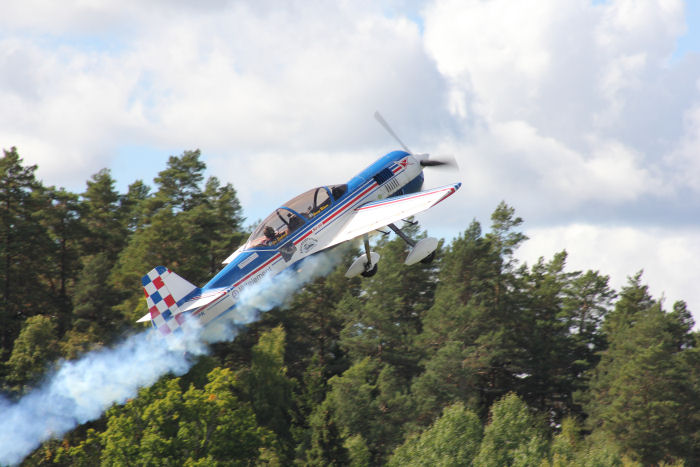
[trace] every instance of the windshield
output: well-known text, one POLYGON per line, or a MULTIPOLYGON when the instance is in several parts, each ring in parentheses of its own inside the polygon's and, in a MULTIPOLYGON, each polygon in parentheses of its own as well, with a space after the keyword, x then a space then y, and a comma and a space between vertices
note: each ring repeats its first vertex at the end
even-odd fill
POLYGON ((248 240, 247 248, 254 248, 264 246, 276 246, 310 219, 314 218, 330 207, 333 202, 343 196, 347 190, 347 185, 334 185, 329 187, 323 186, 311 189, 289 200, 260 223, 248 240))
POLYGON ((248 242, 247 248, 252 248, 264 246, 276 246, 297 229, 304 225, 306 221, 318 215, 332 204, 331 191, 325 187, 317 187, 303 193, 285 203, 271 214, 255 229, 248 242))
POLYGON ((271 214, 255 229, 248 242, 248 248, 253 248, 263 246, 274 246, 282 241, 292 232, 305 223, 305 221, 302 217, 291 211, 280 207, 271 214))

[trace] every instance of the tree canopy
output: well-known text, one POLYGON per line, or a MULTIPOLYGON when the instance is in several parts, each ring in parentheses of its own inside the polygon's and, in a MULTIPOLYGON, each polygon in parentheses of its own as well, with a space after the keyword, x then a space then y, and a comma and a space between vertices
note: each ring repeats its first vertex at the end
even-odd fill
MULTIPOLYGON (((284 307, 273 308, 240 332, 235 340, 211 345, 210 353, 196 358, 190 372, 177 376, 169 373, 122 405, 114 405, 99 419, 79 426, 59 440, 47 440, 23 462, 27 465, 529 465, 700 465, 700 340, 686 303, 667 304, 651 295, 641 272, 632 274, 627 285, 615 292, 604 271, 571 271, 564 251, 530 264, 521 264, 514 253, 527 239, 514 208, 502 201, 496 206, 487 228, 475 220, 453 239, 442 242, 433 264, 403 265, 408 246, 398 238, 378 238, 374 247, 382 257, 378 273, 370 279, 346 279, 343 272, 357 252, 353 244, 336 249, 345 259, 334 271, 305 285, 284 307)), ((108 169, 92 175, 81 194, 43 185, 35 176, 36 166, 25 165, 15 147, 0 157, 0 385, 6 396, 16 399, 31 391, 53 367, 143 329, 134 321, 146 311, 139 278, 154 265, 164 264, 195 283, 202 283, 219 270, 221 262, 246 238, 242 209, 233 186, 207 174, 199 149, 172 156, 150 186, 138 179, 120 194, 108 169)), ((414 239, 426 235, 417 225, 405 229, 414 239)))

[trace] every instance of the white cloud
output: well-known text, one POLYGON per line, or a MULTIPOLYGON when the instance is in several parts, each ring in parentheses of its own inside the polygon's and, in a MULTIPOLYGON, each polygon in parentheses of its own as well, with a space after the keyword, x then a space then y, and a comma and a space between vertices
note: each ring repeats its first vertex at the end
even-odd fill
MULTIPOLYGON (((672 61, 675 43, 686 30, 682 0, 615 0, 610 2, 539 0, 435 0, 418 7, 409 1, 330 3, 209 1, 205 2, 63 1, 5 1, 0 26, 0 146, 16 145, 28 163, 38 163, 43 180, 79 191, 89 176, 104 166, 122 168, 129 147, 138 148, 139 157, 127 157, 135 178, 151 179, 163 166, 164 152, 201 148, 211 173, 234 184, 251 221, 276 204, 313 185, 345 181, 378 156, 396 147, 393 140, 370 118, 375 109, 381 110, 408 145, 416 151, 456 155, 462 172, 426 172, 426 186, 462 180, 465 186, 449 202, 422 217, 426 228, 442 232, 463 230, 474 217, 487 225, 490 212, 502 198, 535 229, 542 224, 564 229, 574 220, 594 228, 609 222, 663 229, 664 238, 673 238, 672 225, 698 226, 695 214, 700 204, 686 194, 700 192, 700 87, 700 56, 691 54, 672 61)), ((663 253, 675 259, 671 245, 663 253)), ((650 264, 668 264, 649 256, 650 264)))
MULTIPOLYGON (((673 176, 672 181, 675 183, 688 186, 696 193, 700 193, 700 105, 686 111, 684 118, 685 133, 683 138, 679 141, 675 150, 668 154, 665 160, 673 176)), ((700 79, 698 82, 700 87, 700 79)))
MULTIPOLYGON (((453 107, 465 114, 476 114, 488 124, 501 121, 525 120, 544 135, 561 141, 577 150, 584 150, 592 133, 609 139, 617 138, 643 152, 649 149, 649 134, 639 135, 629 127, 631 121, 638 129, 646 122, 653 121, 662 101, 673 102, 680 107, 665 110, 679 114, 688 103, 688 97, 698 98, 669 63, 676 41, 685 31, 682 0, 634 1, 622 0, 595 5, 588 0, 562 2, 554 0, 521 1, 495 0, 489 2, 445 0, 432 2, 426 9, 425 28, 426 48, 434 58, 437 66, 450 80, 453 96, 464 96, 464 102, 453 102, 453 107), (674 92, 686 94, 685 102, 675 102, 674 92)), ((670 131, 667 121, 659 121, 652 127, 659 138, 670 131)), ((700 67, 696 62, 690 71, 697 77, 700 67)), ((656 154, 644 154, 652 159, 656 154)))
POLYGON ((351 147, 368 149, 368 140, 391 147, 388 138, 375 128, 371 116, 376 107, 397 116, 394 120, 410 132, 443 116, 444 83, 424 52, 418 25, 400 16, 388 18, 369 5, 318 5, 314 9, 302 4, 281 8, 277 5, 222 3, 197 9, 184 5, 152 4, 139 9, 128 1, 122 10, 112 3, 73 4, 74 16, 56 15, 56 23, 49 29, 42 21, 33 19, 18 3, 13 3, 14 36, 5 40, 13 42, 15 54, 6 53, 0 70, 13 71, 18 56, 23 57, 22 74, 7 73, 16 83, 0 83, 0 105, 12 105, 17 112, 4 118, 0 138, 6 146, 17 145, 27 161, 39 163, 42 177, 62 183, 81 181, 103 165, 108 165, 119 143, 189 148, 202 147, 217 154, 232 157, 253 153, 264 159, 267 154, 301 150, 311 152, 351 147), (138 13, 129 27, 107 17, 116 10, 138 13), (83 35, 79 40, 60 41, 72 26, 83 35), (45 28, 59 41, 47 43, 35 33, 45 28), (105 26, 102 35, 87 26, 91 18, 105 26), (96 42, 86 47, 86 37, 96 42))

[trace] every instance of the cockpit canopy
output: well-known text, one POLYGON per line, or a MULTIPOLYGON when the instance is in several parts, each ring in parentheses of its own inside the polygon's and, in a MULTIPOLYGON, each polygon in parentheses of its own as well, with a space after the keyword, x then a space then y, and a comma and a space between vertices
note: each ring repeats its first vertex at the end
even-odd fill
POLYGON ((274 247, 283 242, 285 238, 304 225, 308 221, 321 214, 346 193, 348 185, 336 185, 325 187, 318 187, 307 191, 286 202, 272 213, 264 220, 259 225, 253 232, 244 248, 274 247))

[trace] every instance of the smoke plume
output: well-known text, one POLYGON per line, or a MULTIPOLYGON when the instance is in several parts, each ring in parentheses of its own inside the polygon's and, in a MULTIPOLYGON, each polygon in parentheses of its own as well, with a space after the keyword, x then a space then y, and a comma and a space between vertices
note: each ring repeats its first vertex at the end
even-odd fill
POLYGON ((121 404, 137 395, 138 389, 152 384, 165 374, 171 372, 177 375, 185 374, 194 362, 194 357, 208 352, 207 343, 233 339, 241 327, 257 320, 261 312, 283 305, 304 283, 330 272, 337 262, 340 253, 328 252, 305 259, 297 271, 286 270, 274 277, 268 277, 245 290, 239 298, 236 308, 207 326, 200 328, 195 320, 186 320, 182 332, 164 338, 149 330, 129 337, 113 347, 90 352, 75 361, 64 361, 49 375, 39 387, 14 403, 0 398, 0 465, 17 464, 44 441, 53 437, 60 437, 80 424, 96 419, 113 404, 121 404))

